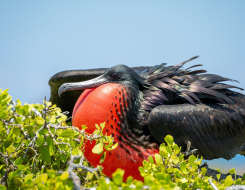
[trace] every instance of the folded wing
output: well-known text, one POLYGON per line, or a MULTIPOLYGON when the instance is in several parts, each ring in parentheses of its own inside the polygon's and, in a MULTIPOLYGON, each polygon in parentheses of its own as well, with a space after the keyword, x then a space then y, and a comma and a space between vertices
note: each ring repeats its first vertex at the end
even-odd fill
POLYGON ((192 149, 198 149, 198 154, 202 156, 206 159, 222 158, 229 159, 233 158, 237 154, 242 152, 245 145, 245 97, 242 95, 229 96, 235 101, 240 103, 231 104, 209 103, 200 103, 195 105, 187 104, 189 103, 174 105, 162 105, 157 107, 152 110, 149 116, 149 122, 148 126, 151 133, 159 142, 165 142, 164 140, 165 136, 169 134, 174 137, 176 143, 185 149, 188 140, 192 142, 192 149))

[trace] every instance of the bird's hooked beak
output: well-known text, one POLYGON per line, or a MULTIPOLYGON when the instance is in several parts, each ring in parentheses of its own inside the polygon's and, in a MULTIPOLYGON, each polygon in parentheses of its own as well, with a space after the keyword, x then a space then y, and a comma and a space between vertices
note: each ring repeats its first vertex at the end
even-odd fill
POLYGON ((69 83, 65 83, 61 85, 58 91, 58 95, 60 96, 63 92, 67 91, 76 90, 83 90, 93 88, 95 88, 103 84, 111 82, 102 75, 100 76, 95 78, 87 81, 79 82, 69 83))

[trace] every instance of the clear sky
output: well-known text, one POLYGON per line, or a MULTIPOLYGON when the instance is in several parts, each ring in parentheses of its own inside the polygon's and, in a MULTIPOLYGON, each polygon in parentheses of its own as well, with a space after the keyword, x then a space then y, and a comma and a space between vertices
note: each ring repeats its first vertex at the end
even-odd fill
MULTIPOLYGON (((117 64, 124 64, 130 66, 149 66, 159 64, 164 62, 173 65, 188 59, 196 55, 200 55, 199 59, 187 64, 189 66, 196 64, 204 64, 202 68, 219 75, 237 80, 240 82, 237 86, 245 89, 245 79, 244 75, 245 67, 245 1, 241 0, 227 1, 229 0, 178 1, 154 0, 156 1, 137 0, 97 1, 99 0, 87 1, 78 0, 68 1, 26 1, 6 1, 0 0, 0 88, 4 89, 8 88, 13 99, 19 99, 23 102, 32 103, 41 103, 45 95, 50 98, 50 90, 48 84, 49 78, 56 73, 64 70, 98 68, 107 68, 117 64)), ((245 157, 239 155, 229 162, 222 159, 208 162, 210 166, 221 168, 225 172, 233 167, 241 174, 245 171, 245 157)))

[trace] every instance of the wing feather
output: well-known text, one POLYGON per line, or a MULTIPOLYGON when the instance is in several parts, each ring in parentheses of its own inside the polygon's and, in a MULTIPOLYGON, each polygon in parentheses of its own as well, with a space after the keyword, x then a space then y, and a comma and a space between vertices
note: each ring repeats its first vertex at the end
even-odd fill
POLYGON ((191 141, 194 148, 198 148, 198 154, 207 159, 221 158, 230 159, 241 151, 240 147, 242 147, 245 143, 245 129, 244 125, 245 121, 245 100, 245 96, 239 95, 234 95, 233 99, 240 104, 234 104, 224 105, 215 103, 211 104, 196 104, 196 107, 190 104, 166 105, 158 106, 152 110, 149 116, 149 122, 148 126, 152 135, 160 142, 164 142, 164 137, 168 134, 172 135, 176 141, 177 144, 183 147, 186 147, 187 141, 191 141))

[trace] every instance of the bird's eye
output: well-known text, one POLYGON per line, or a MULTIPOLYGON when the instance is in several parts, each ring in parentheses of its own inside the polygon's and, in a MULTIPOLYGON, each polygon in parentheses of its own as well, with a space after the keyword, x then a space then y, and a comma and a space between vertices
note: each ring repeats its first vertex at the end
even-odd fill
POLYGON ((120 74, 118 73, 113 73, 112 78, 115 79, 119 79, 120 78, 120 74))

